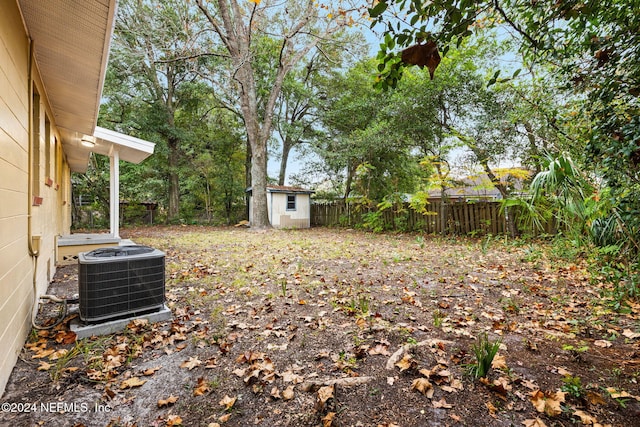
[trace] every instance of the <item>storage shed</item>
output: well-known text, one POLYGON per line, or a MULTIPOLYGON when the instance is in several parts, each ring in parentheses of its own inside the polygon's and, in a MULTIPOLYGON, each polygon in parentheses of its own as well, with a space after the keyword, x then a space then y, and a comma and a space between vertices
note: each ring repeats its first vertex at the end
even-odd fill
MULTIPOLYGON (((311 213, 311 195, 314 191, 292 186, 279 186, 271 185, 267 187, 267 205, 270 224, 275 228, 309 228, 311 223, 310 219, 311 213)), ((251 187, 246 191, 250 193, 249 202, 249 218, 252 218, 253 208, 251 193, 251 187)))

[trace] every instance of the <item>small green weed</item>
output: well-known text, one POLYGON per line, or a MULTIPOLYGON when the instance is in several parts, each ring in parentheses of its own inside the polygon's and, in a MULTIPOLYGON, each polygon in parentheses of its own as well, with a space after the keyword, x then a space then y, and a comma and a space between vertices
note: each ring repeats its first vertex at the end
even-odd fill
POLYGON ((476 379, 486 377, 490 369, 494 358, 497 353, 501 343, 501 338, 494 341, 490 340, 486 332, 485 332, 478 336, 476 343, 471 346, 477 362, 467 365, 468 373, 476 379))
POLYGON ((503 300, 502 299, 503 307, 502 305, 503 310, 507 313, 516 314, 516 315, 520 313, 520 306, 517 300, 515 300, 511 298, 507 298, 503 300))
POLYGON ((444 319, 447 316, 441 310, 437 309, 432 314, 434 325, 436 327, 441 327, 444 319))
POLYGON ((588 351, 589 349, 585 342, 582 341, 575 345, 566 344, 562 346, 563 351, 568 351, 571 355, 576 361, 582 361, 582 354, 588 351))
POLYGON ((585 393, 584 388, 581 383, 581 378, 576 376, 576 377, 570 375, 566 375, 562 380, 564 384, 561 386, 561 390, 566 393, 576 398, 581 398, 585 393))

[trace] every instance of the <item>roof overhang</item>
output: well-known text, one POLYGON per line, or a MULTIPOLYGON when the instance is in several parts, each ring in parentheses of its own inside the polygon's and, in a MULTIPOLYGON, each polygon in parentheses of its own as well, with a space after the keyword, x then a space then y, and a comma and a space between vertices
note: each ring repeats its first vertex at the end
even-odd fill
POLYGON ((110 42, 113 31, 118 0, 50 0, 46 1, 18 0, 28 35, 33 42, 34 58, 52 111, 54 124, 60 130, 63 148, 72 172, 86 172, 90 151, 102 154, 119 144, 123 149, 121 159, 148 158, 149 143, 141 144, 139 139, 116 133, 97 135, 96 125, 108 59, 110 42), (99 141, 93 149, 82 146, 80 142, 84 135, 94 135, 99 141), (139 147, 142 153, 132 154, 139 147))
POLYGON ((107 156, 111 156, 115 150, 119 152, 119 159, 133 163, 140 163, 152 154, 153 154, 155 145, 154 143, 104 128, 96 126, 92 136, 96 137, 94 147, 88 147, 83 144, 82 139, 84 135, 77 133, 62 132, 67 135, 63 138, 67 140, 66 146, 67 160, 71 168, 75 172, 85 172, 88 164, 89 156, 91 152, 107 156))
MULTIPOLYGON (((275 193, 298 194, 314 194, 315 192, 314 190, 310 190, 298 187, 286 186, 281 186, 267 185, 266 190, 269 193, 275 193)), ((252 192, 252 187, 249 187, 244 191, 251 194, 252 192)))

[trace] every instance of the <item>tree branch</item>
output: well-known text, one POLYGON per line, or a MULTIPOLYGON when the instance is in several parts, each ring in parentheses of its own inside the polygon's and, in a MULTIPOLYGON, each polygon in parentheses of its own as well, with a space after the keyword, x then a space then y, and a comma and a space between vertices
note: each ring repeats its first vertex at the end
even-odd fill
POLYGON ((230 59, 230 56, 228 55, 213 53, 200 53, 202 54, 197 54, 179 57, 171 59, 163 60, 154 60, 153 63, 157 64, 174 63, 172 62, 184 61, 197 58, 204 57, 210 57, 208 56, 227 58, 225 59, 230 59))
POLYGON ((530 35, 523 30, 513 21, 509 18, 505 12, 500 6, 497 0, 493 0, 494 7, 498 11, 505 21, 521 35, 529 41, 536 50, 539 46, 539 42, 531 37, 530 35))

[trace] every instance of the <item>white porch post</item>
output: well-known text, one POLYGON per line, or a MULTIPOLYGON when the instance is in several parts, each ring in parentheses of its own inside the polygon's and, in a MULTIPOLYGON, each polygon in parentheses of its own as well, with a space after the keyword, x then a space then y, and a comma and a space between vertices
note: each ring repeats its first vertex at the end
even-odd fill
POLYGON ((114 238, 120 238, 119 233, 119 150, 113 150, 110 157, 110 232, 114 238))

